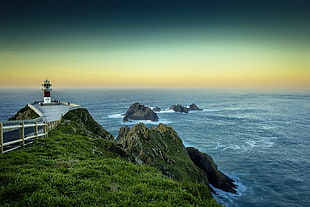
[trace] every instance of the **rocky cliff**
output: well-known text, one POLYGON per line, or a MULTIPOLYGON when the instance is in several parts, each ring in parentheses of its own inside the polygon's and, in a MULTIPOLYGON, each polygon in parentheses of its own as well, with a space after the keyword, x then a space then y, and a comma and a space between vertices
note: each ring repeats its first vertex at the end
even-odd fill
POLYGON ((135 163, 149 165, 157 168, 162 171, 163 174, 175 180, 199 183, 211 184, 215 187, 227 192, 236 193, 235 188, 237 187, 233 184, 233 180, 218 170, 217 166, 209 154, 199 152, 197 149, 191 147, 185 148, 177 133, 170 127, 160 123, 158 126, 151 129, 147 128, 143 123, 136 125, 131 129, 127 126, 121 128, 118 135, 117 140, 123 147, 126 151, 132 155, 132 158, 135 163))
MULTIPOLYGON (((155 129, 148 129, 142 125, 138 125, 131 129, 124 127, 118 138, 125 141, 128 137, 140 139, 140 142, 132 142, 131 148, 136 149, 141 160, 160 167, 165 167, 162 172, 166 172, 169 177, 177 178, 183 182, 174 181, 165 176, 157 169, 150 166, 131 163, 128 159, 133 162, 136 160, 113 140, 108 139, 114 138, 93 120, 86 109, 77 109, 69 112, 57 127, 49 132, 49 138, 38 138, 32 143, 19 150, 4 154, 0 154, 0 206, 138 206, 222 206, 213 199, 207 185, 199 183, 187 182, 183 179, 197 181, 189 176, 196 177, 192 169, 196 167, 191 163, 189 159, 180 140, 176 138, 175 132, 168 127, 160 125, 155 129), (168 166, 170 162, 172 166, 168 166)), ((203 171, 197 168, 195 170, 203 177, 203 171)))
POLYGON ((34 111, 27 105, 26 106, 19 110, 14 116, 9 118, 9 120, 28 120, 32 119, 39 118, 39 115, 34 111))
POLYGON ((230 178, 220 171, 219 171, 217 166, 213 160, 212 157, 205 153, 200 152, 199 150, 192 147, 187 147, 189 148, 186 148, 193 162, 201 169, 205 172, 208 178, 209 183, 213 185, 215 187, 227 192, 236 193, 236 190, 235 190, 237 186, 233 183, 234 181, 230 178))
POLYGON ((144 124, 140 123, 130 129, 127 127, 121 127, 117 141, 122 145, 124 149, 132 155, 135 163, 149 165, 158 168, 165 175, 175 180, 199 183, 208 183, 207 177, 203 171, 197 167, 195 165, 190 158, 181 140, 176 132, 170 127, 160 123, 158 126, 151 129, 147 128, 144 124))
POLYGON ((66 120, 70 120, 70 125, 68 125, 68 132, 72 133, 90 135, 97 136, 110 140, 114 140, 114 139, 113 135, 106 130, 99 124, 97 123, 89 113, 87 109, 83 108, 79 108, 68 112, 63 118, 63 124, 66 124, 66 120))
MULTIPOLYGON (((143 164, 152 166, 158 169, 165 175, 173 180, 185 182, 211 184, 215 187, 223 190, 227 192, 236 193, 235 188, 237 187, 233 184, 233 180, 218 170, 217 166, 208 154, 199 152, 197 149, 190 147, 186 149, 176 131, 162 123, 157 126, 150 129, 141 123, 134 126, 131 129, 127 126, 121 127, 115 143, 112 133, 111 134, 95 121, 86 108, 80 108, 68 112, 63 118, 58 130, 68 134, 77 134, 92 137, 96 140, 99 138, 112 141, 106 149, 112 153, 117 154, 126 160, 139 164, 143 164)), ((30 110, 25 107, 17 113, 19 117, 29 117, 30 110)))

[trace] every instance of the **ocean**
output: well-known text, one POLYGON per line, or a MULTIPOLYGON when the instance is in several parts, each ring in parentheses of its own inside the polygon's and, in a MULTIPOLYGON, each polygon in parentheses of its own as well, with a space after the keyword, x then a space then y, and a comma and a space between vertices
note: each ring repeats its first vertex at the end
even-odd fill
MULTIPOLYGON (((52 93, 52 99, 78 104, 88 109, 96 121, 116 137, 120 127, 126 125, 133 126, 136 122, 122 123, 122 116, 131 104, 137 102, 150 107, 160 107, 163 111, 158 114, 160 122, 173 127, 182 139, 185 146, 192 146, 211 155, 221 171, 235 179, 238 186, 238 194, 229 194, 216 189, 216 199, 227 207, 247 207, 251 206, 270 207, 303 207, 310 206, 310 91, 282 91, 260 90, 256 91, 244 90, 154 90, 123 89, 55 89, 52 93), (187 106, 193 103, 204 110, 182 114, 168 110, 171 105, 180 104, 187 106)), ((42 92, 38 89, 0 89, 0 121, 6 120, 28 103, 37 100, 42 100, 42 92)), ((148 127, 159 123, 145 121, 148 127)))

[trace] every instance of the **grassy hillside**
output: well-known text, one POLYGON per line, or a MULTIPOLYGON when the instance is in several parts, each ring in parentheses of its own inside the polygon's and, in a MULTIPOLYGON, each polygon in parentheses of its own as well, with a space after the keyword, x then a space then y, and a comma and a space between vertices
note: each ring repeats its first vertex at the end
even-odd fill
POLYGON ((137 165, 130 162, 126 161, 126 155, 119 149, 115 143, 107 139, 73 133, 68 129, 74 129, 74 122, 68 125, 61 125, 52 131, 48 139, 41 138, 21 150, 0 155, 0 206, 114 206, 221 206, 213 200, 206 185, 173 181, 165 176, 158 170, 152 167, 144 165, 137 165))

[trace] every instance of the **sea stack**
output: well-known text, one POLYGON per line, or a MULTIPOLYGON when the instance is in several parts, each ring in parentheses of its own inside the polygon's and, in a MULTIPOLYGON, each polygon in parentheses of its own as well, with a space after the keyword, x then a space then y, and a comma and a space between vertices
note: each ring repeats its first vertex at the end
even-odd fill
POLYGON ((136 120, 150 120, 155 122, 158 121, 158 117, 156 113, 151 110, 151 108, 145 106, 138 103, 135 103, 130 106, 123 119, 124 123, 125 121, 136 120))
POLYGON ((178 105, 173 105, 168 109, 171 109, 175 111, 176 112, 184 113, 188 113, 188 111, 189 111, 187 107, 180 105, 182 104, 176 104, 178 105))
POLYGON ((191 111, 201 111, 204 109, 200 109, 196 104, 192 103, 189 107, 188 109, 191 111))

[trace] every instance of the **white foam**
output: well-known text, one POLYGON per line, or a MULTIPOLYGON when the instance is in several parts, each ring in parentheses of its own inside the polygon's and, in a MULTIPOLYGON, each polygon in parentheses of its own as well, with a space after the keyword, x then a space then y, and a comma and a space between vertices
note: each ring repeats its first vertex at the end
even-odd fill
POLYGON ((113 115, 108 115, 109 118, 122 118, 125 116, 122 114, 111 114, 113 115))
POLYGON ((208 112, 217 112, 221 110, 211 109, 203 109, 203 111, 208 112))
POLYGON ((238 145, 231 145, 227 147, 225 147, 221 150, 224 151, 228 149, 239 150, 242 148, 238 145))
POLYGON ((167 110, 162 110, 158 112, 155 113, 174 113, 176 112, 172 109, 165 109, 167 110))
POLYGON ((247 140, 245 143, 250 146, 251 150, 253 148, 267 148, 271 147, 276 143, 272 140, 279 139, 276 137, 260 137, 259 139, 253 140, 247 140))
POLYGON ((216 144, 216 147, 212 148, 216 150, 217 150, 226 146, 220 144, 220 142, 212 142, 216 144))
POLYGON ((168 124, 173 122, 166 120, 160 120, 156 122, 149 120, 131 120, 127 122, 122 122, 123 125, 133 125, 141 123, 153 125, 157 125, 161 123, 164 124, 168 124))
POLYGON ((249 145, 251 149, 257 146, 257 142, 252 140, 247 140, 246 143, 247 144, 249 145))

